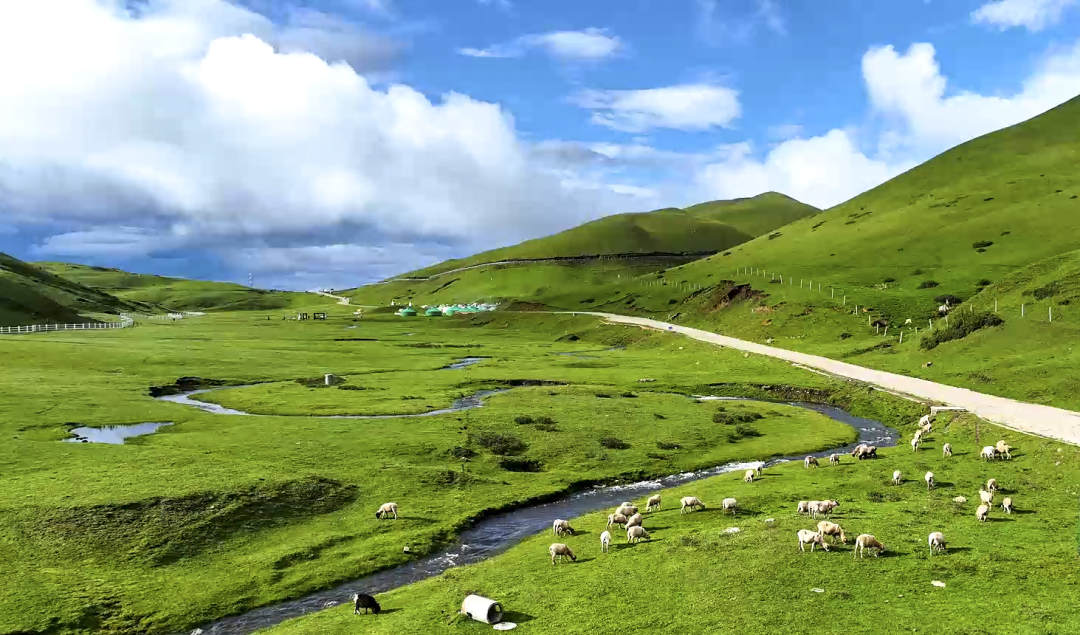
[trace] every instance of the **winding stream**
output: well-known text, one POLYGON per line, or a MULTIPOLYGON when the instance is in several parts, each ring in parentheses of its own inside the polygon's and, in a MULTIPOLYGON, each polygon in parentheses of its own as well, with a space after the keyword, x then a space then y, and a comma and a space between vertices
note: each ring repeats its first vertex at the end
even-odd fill
MULTIPOLYGON (((636 499, 653 492, 721 474, 744 470, 762 464, 766 467, 792 460, 801 460, 804 454, 761 461, 730 463, 697 471, 678 473, 651 480, 618 485, 600 486, 569 494, 556 500, 498 513, 482 519, 460 533, 458 541, 441 551, 414 561, 295 599, 255 609, 240 615, 224 618, 202 626, 203 634, 244 634, 347 601, 356 592, 376 594, 437 575, 452 567, 473 563, 492 557, 531 535, 549 529, 553 518, 574 518, 583 514, 618 505, 621 501, 636 499)), ((876 421, 858 417, 836 407, 816 403, 767 401, 763 403, 782 403, 815 411, 852 427, 858 432, 858 441, 843 447, 814 453, 818 458, 834 452, 850 451, 858 442, 885 447, 895 445, 897 432, 876 421)), ((694 397, 702 400, 764 401, 759 400, 723 397, 694 397)), ((162 398, 170 401, 185 403, 171 398, 162 398)))

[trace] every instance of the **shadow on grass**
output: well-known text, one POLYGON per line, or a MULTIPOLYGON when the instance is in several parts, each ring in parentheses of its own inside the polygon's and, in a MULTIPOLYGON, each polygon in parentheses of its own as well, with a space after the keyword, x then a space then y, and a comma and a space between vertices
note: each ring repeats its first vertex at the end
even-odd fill
POLYGON ((520 624, 535 620, 535 616, 516 611, 510 611, 503 614, 503 621, 511 622, 520 624))
POLYGON ((995 523, 1002 522, 1013 522, 1016 520, 1005 516, 1006 517, 999 516, 995 517, 991 517, 987 519, 987 522, 995 523))
MULTIPOLYGON (((379 615, 383 615, 395 613, 404 610, 400 608, 382 608, 378 614, 379 615)), ((360 614, 363 615, 363 613, 360 614)))
POLYGON ((959 552, 963 552, 972 551, 972 547, 964 546, 949 546, 946 553, 959 552))

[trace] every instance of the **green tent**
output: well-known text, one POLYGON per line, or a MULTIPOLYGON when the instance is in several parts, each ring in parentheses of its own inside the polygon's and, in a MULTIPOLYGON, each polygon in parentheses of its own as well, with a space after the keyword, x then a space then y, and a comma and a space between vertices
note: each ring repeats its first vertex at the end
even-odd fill
POLYGON ((398 311, 398 316, 408 317, 417 316, 417 311, 410 307, 406 307, 398 311))
POLYGON ((424 312, 428 316, 441 316, 443 315, 442 311, 437 308, 431 307, 433 308, 429 308, 424 312))

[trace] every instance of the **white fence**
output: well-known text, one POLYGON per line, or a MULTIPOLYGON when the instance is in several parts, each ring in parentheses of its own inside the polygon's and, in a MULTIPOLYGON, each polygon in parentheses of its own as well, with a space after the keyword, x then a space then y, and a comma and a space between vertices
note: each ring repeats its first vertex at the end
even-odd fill
POLYGON ((43 332, 79 330, 88 330, 109 329, 126 328, 132 326, 134 322, 133 318, 127 315, 122 315, 120 322, 108 322, 65 324, 43 324, 20 326, 0 327, 0 334, 25 334, 43 332))

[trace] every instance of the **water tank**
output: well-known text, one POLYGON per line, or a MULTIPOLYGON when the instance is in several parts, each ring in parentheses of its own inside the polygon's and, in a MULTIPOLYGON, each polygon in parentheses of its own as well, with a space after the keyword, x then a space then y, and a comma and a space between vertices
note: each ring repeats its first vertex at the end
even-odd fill
POLYGON ((462 601, 461 613, 477 621, 490 624, 495 624, 501 621, 503 616, 503 609, 499 603, 491 599, 476 595, 469 595, 462 601))

